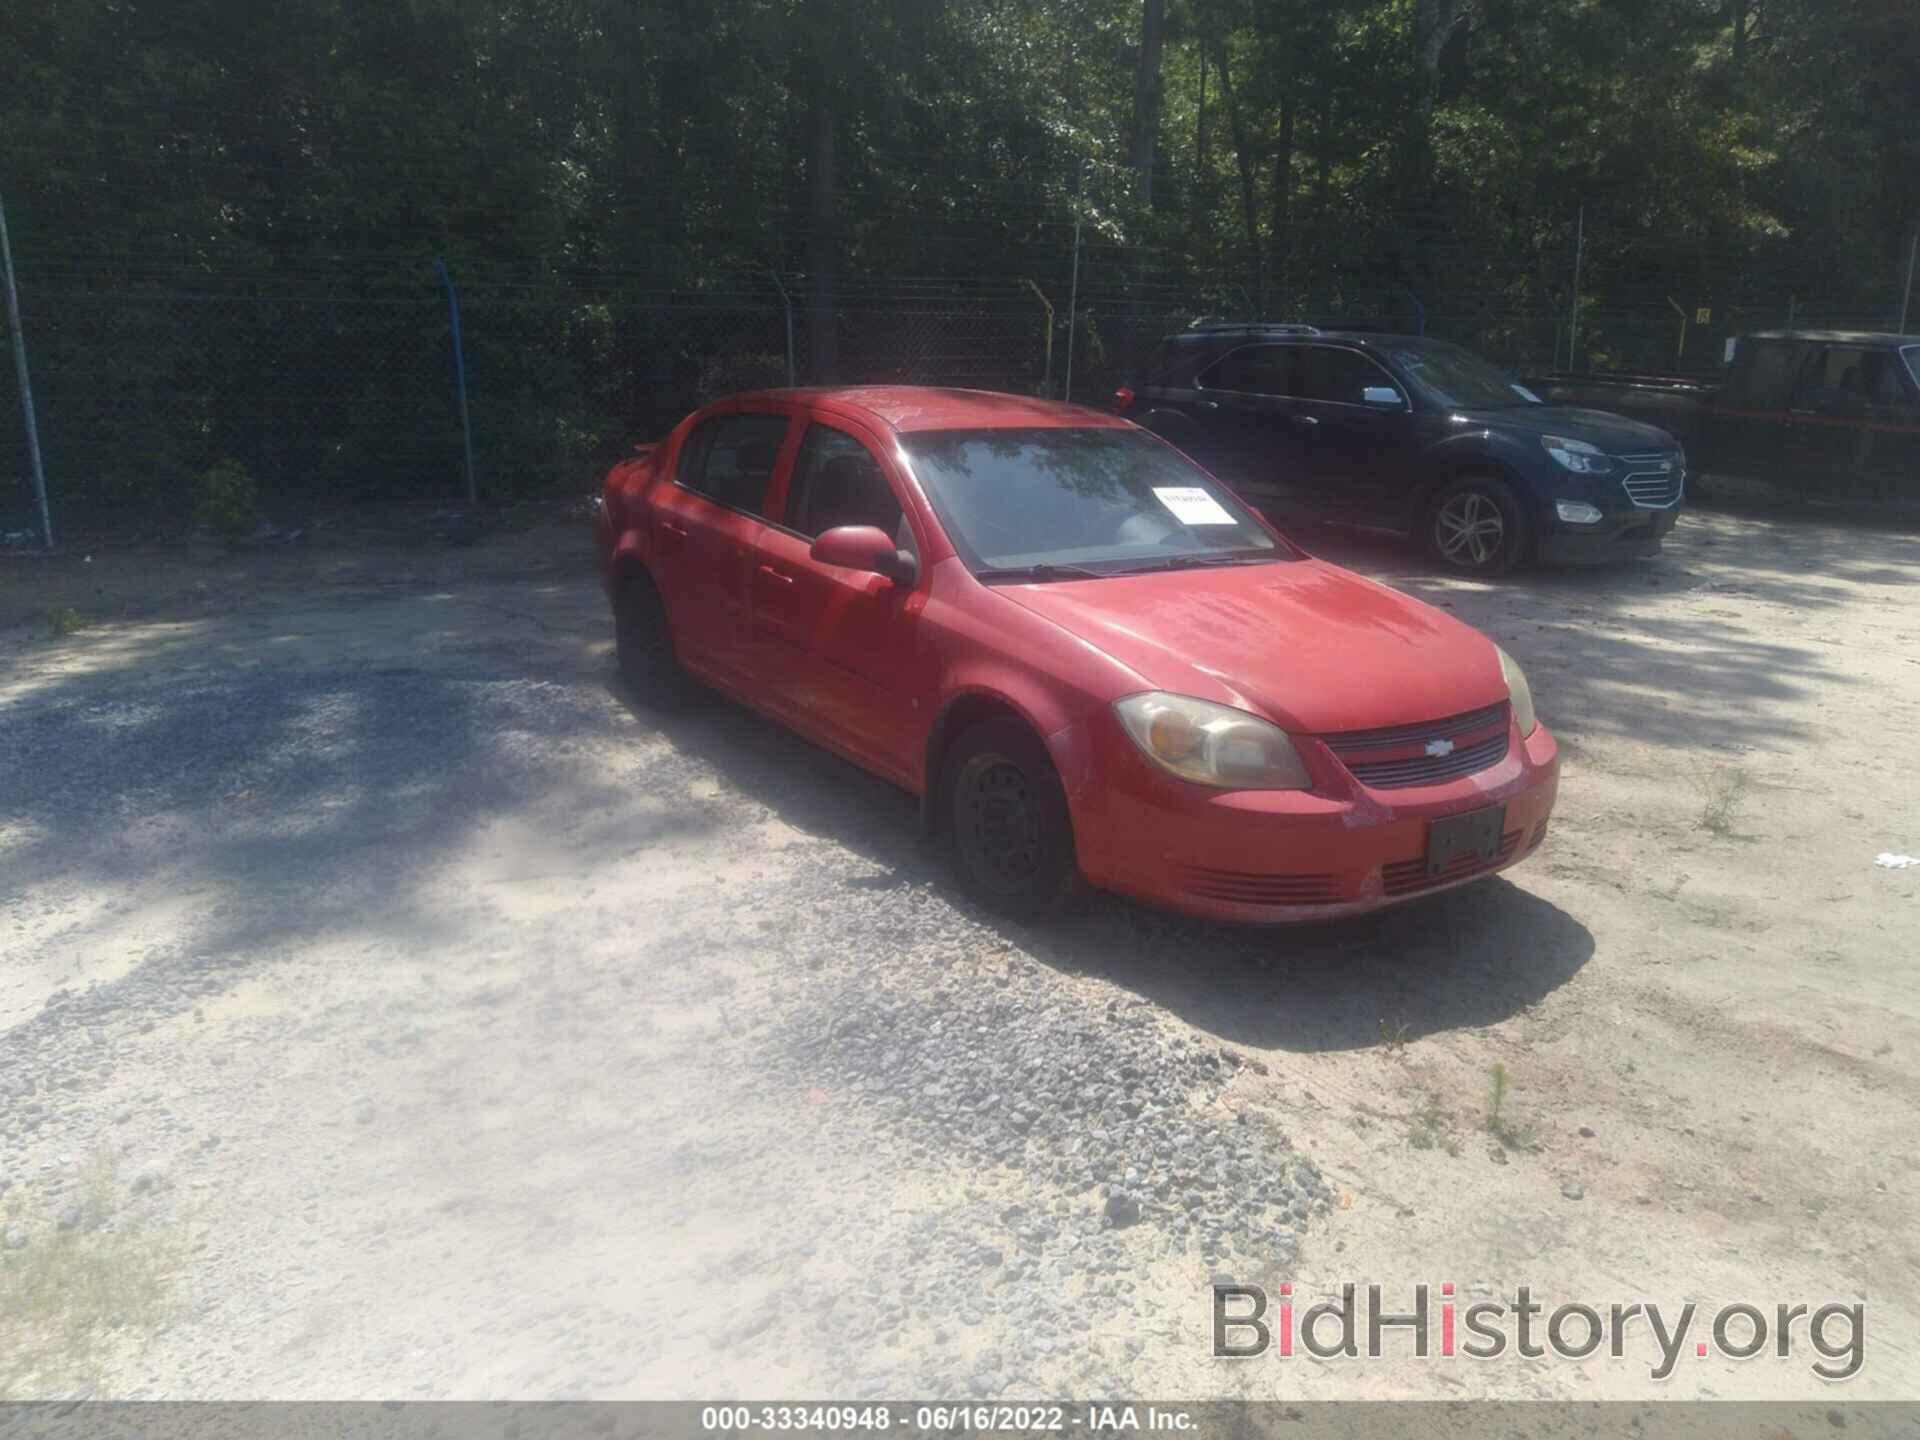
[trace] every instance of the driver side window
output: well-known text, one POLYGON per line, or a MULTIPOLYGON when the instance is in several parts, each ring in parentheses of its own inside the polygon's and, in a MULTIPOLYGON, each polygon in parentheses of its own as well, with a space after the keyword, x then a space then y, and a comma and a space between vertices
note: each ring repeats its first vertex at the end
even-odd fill
POLYGON ((804 436, 786 501, 785 526, 810 539, 840 526, 873 526, 894 537, 897 547, 914 549, 910 526, 878 460, 858 438, 827 425, 811 423, 804 436))
POLYGON ((1303 383, 1298 393, 1301 398, 1350 405, 1366 404, 1370 391, 1391 390, 1403 404, 1406 398, 1400 388, 1380 366, 1359 351, 1316 344, 1306 349, 1303 383))

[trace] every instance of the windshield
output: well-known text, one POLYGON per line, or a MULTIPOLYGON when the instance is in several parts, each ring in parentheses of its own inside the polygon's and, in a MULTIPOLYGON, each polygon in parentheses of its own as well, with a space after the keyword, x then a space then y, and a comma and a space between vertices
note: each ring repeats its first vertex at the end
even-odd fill
POLYGON ((1535 396, 1514 384, 1509 377, 1465 348, 1444 342, 1420 340, 1397 343, 1391 353, 1400 367, 1426 396, 1440 405, 1457 408, 1497 408, 1539 402, 1535 396))
POLYGON ((1164 443, 1141 430, 1041 428, 922 432, 902 438, 914 470, 956 547, 977 574, 1045 567, 1081 567, 1097 575, 1147 570, 1180 563, 1255 562, 1299 558, 1226 489, 1164 443))

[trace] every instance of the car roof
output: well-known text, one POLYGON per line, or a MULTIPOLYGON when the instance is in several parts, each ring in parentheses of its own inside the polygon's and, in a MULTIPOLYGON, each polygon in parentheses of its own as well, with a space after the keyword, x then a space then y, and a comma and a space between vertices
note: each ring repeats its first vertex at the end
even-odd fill
POLYGON ((756 400, 803 401, 818 410, 873 422, 899 432, 1001 428, 1127 428, 1129 422, 1106 412, 1029 396, 973 389, 902 385, 861 385, 768 390, 735 397, 735 403, 750 404, 756 400))
POLYGON ((1791 330, 1771 330, 1750 333, 1746 338, 1758 340, 1788 340, 1827 343, 1856 343, 1893 346, 1920 345, 1920 336, 1883 332, 1840 330, 1797 329, 1791 330))

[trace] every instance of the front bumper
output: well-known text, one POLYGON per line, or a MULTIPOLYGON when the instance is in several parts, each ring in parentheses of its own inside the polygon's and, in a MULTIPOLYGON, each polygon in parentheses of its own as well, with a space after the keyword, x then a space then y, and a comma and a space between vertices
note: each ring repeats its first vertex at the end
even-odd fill
POLYGON ((1591 525, 1569 525, 1550 511, 1541 524, 1536 543, 1536 557, 1546 563, 1572 564, 1601 563, 1651 557, 1660 553, 1662 539, 1674 529, 1679 513, 1679 507, 1664 509, 1636 509, 1605 514, 1599 522, 1591 525))
POLYGON ((1095 726, 1095 733, 1053 736, 1057 759, 1064 743, 1081 751, 1061 772, 1081 782, 1069 785, 1078 859, 1090 884, 1154 905, 1212 919, 1258 923, 1299 923, 1356 915, 1487 877, 1523 859, 1543 842, 1558 786, 1558 746, 1544 725, 1522 741, 1511 721, 1507 757, 1480 773, 1432 785, 1378 791, 1359 784, 1318 740, 1295 737, 1316 783, 1311 792, 1219 791, 1174 780, 1151 767, 1115 726, 1095 726), (1493 805, 1506 806, 1499 855, 1490 862, 1463 856, 1436 877, 1425 873, 1429 821, 1493 805))

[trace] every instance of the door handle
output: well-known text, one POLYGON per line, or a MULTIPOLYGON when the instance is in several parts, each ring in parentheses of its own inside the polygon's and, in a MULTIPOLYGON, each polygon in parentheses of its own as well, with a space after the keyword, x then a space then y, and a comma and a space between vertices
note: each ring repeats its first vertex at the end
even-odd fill
POLYGON ((1316 416, 1296 414, 1289 417, 1293 423, 1308 428, 1317 427, 1320 422, 1316 416))
POLYGON ((778 571, 771 566, 764 564, 758 567, 758 574, 787 585, 792 585, 794 581, 791 575, 778 571))
POLYGON ((686 528, 663 518, 658 520, 658 528, 664 534, 683 541, 688 535, 686 528))
POLYGON ((1220 407, 1217 401, 1201 399, 1193 402, 1195 409, 1209 412, 1218 411, 1220 407))

